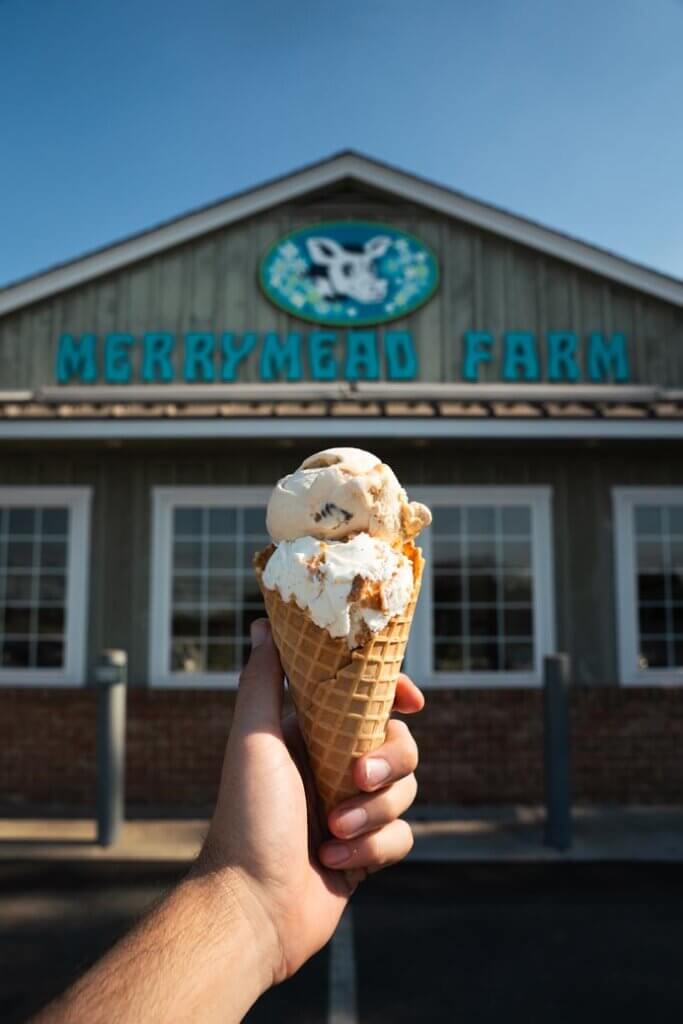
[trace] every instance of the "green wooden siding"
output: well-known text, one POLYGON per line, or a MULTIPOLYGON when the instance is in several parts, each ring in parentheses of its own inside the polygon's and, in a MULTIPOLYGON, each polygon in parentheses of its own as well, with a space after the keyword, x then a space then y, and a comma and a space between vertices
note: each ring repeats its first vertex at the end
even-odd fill
MULTIPOLYGON (((408 487, 424 484, 479 485, 549 485, 553 491, 554 559, 558 648, 571 653, 575 680, 581 684, 612 685, 617 681, 611 488, 618 485, 683 485, 683 465, 674 446, 658 445, 655 459, 651 447, 583 446, 458 446, 439 444, 401 449, 390 443, 365 442, 388 461, 408 487)), ((186 445, 145 447, 131 444, 117 449, 72 448, 0 453, 0 483, 19 485, 52 484, 87 484, 94 489, 90 583, 88 665, 92 668, 97 651, 104 647, 121 647, 129 651, 131 681, 138 686, 146 684, 148 650, 151 498, 153 486, 270 484, 310 454, 310 446, 186 445)))
MULTIPOLYGON (((265 300, 257 285, 257 268, 262 254, 280 235, 308 223, 348 216, 386 221, 418 235, 437 252, 441 267, 441 284, 436 296, 417 312, 392 326, 412 330, 419 353, 422 380, 455 380, 461 377, 463 332, 467 330, 491 330, 497 338, 505 330, 531 330, 541 335, 550 330, 574 330, 582 337, 592 331, 623 331, 628 335, 633 381, 672 386, 683 386, 683 310, 489 233, 404 203, 383 202, 360 196, 351 204, 335 198, 282 206, 61 294, 0 319, 0 388, 35 387, 53 382, 57 340, 61 332, 105 334, 115 330, 141 335, 144 331, 167 330, 179 335, 187 331, 310 330, 311 326, 292 319, 265 300)), ((492 365, 482 367, 481 379, 498 380, 500 375, 500 348, 492 365)), ((252 353, 239 379, 257 380, 257 357, 252 353)))

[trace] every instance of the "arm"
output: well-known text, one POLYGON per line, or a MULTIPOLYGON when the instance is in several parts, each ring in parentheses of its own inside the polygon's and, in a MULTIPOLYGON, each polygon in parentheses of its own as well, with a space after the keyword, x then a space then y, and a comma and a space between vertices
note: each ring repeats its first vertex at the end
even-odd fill
MULTIPOLYGON (((238 1022, 266 989, 290 976, 330 939, 359 877, 403 858, 412 846, 411 828, 398 818, 414 800, 417 750, 405 723, 392 719, 384 746, 357 761, 353 773, 361 793, 333 810, 326 822, 321 818, 301 736, 293 716, 282 721, 283 674, 266 620, 258 620, 252 627, 252 655, 242 675, 215 811, 202 852, 186 879, 128 935, 63 996, 36 1018, 34 1024, 176 1024, 183 1022, 238 1022), (372 773, 378 764, 385 774, 372 773)), ((406 676, 400 677, 394 708, 405 713, 420 710, 424 698, 406 676)))

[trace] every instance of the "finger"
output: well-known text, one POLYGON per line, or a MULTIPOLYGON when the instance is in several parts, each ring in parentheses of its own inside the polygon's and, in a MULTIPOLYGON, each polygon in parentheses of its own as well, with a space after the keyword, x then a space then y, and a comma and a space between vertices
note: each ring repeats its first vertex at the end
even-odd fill
POLYGON ((359 868, 364 868, 373 873, 402 859, 408 854, 414 842, 411 828, 405 820, 398 819, 371 833, 363 835, 346 842, 328 841, 321 846, 319 853, 320 860, 326 867, 345 870, 359 868))
POLYGON ((283 672, 267 619, 258 619, 251 623, 251 636, 252 646, 249 659, 241 674, 232 729, 242 733, 267 730, 281 736, 281 722, 283 691, 283 672))
POLYGON ((413 804, 417 791, 417 781, 413 773, 370 796, 356 797, 348 800, 328 814, 328 822, 331 833, 341 839, 355 837, 376 830, 399 818, 413 804))
POLYGON ((424 694, 406 674, 400 673, 397 684, 393 710, 405 714, 409 714, 417 712, 423 709, 425 702, 424 694))
POLYGON ((388 723, 385 743, 375 750, 359 758, 353 766, 353 780, 361 791, 371 792, 406 776, 415 771, 418 763, 418 753, 417 746, 405 722, 398 719, 390 719, 388 723))

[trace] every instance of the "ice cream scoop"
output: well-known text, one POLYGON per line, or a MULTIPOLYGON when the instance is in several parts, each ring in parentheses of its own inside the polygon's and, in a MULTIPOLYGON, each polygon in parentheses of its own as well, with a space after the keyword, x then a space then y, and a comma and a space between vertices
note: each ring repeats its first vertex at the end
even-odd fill
POLYGON ((363 532, 393 543, 410 539, 431 522, 431 512, 419 502, 410 502, 392 470, 376 456, 364 450, 353 448, 332 448, 317 453, 306 459, 295 472, 281 479, 272 493, 267 510, 266 523, 269 534, 276 543, 307 536, 319 539, 341 540, 363 532))
POLYGON ((383 629, 393 617, 404 610, 411 597, 413 589, 413 566, 408 557, 380 539, 361 533, 346 541, 324 542, 309 536, 279 543, 268 560, 263 573, 263 584, 270 589, 277 589, 285 603, 293 598, 301 609, 307 610, 313 622, 328 631, 331 637, 346 637, 349 647, 356 648, 366 641, 370 635, 383 629))

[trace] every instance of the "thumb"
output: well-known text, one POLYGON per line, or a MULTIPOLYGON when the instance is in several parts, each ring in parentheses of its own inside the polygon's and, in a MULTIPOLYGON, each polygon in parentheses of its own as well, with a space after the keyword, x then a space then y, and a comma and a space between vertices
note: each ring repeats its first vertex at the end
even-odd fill
POLYGON ((267 619, 256 619, 250 629, 252 646, 249 659, 241 674, 233 724, 233 728, 242 733, 257 731, 268 731, 280 737, 283 694, 283 672, 276 647, 273 641, 270 625, 267 619))

